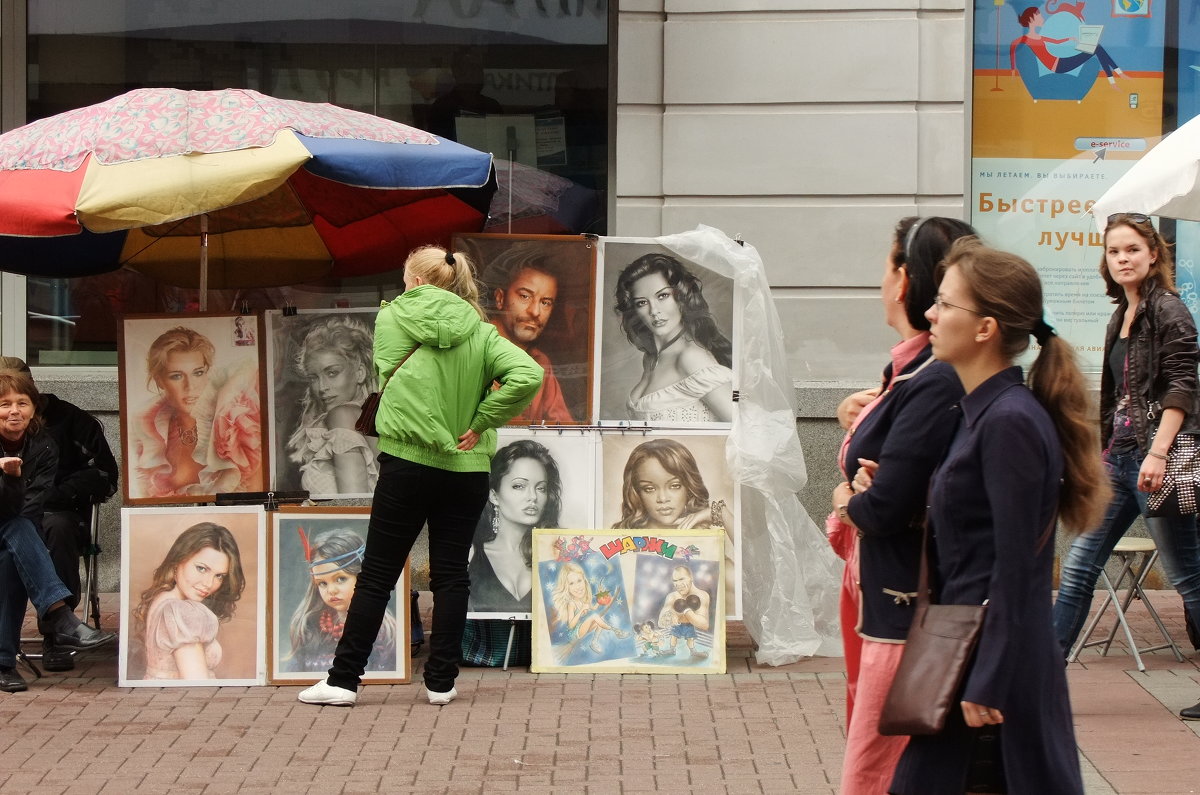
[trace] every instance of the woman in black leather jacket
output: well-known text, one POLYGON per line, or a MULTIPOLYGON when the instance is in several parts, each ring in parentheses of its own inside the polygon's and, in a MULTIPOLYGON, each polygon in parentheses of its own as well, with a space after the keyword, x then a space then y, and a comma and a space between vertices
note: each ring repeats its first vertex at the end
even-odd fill
POLYGON ((1087 617, 1097 578, 1117 542, 1140 514, 1155 543, 1168 578, 1181 595, 1191 624, 1200 620, 1200 548, 1195 515, 1149 517, 1146 501, 1163 486, 1167 455, 1179 433, 1200 433, 1200 392, 1197 381, 1197 331, 1190 312, 1175 291, 1171 250, 1146 216, 1132 212, 1111 215, 1105 233, 1105 254, 1099 270, 1117 307, 1107 327, 1101 389, 1101 437, 1114 495, 1101 528, 1076 538, 1062 564, 1058 597, 1054 606, 1055 630, 1065 655, 1069 653, 1087 617))

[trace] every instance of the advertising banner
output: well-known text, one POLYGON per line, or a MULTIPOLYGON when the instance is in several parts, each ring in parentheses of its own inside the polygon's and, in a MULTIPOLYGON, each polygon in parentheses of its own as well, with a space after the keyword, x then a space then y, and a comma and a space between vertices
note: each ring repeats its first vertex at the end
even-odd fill
MULTIPOLYGON (((1104 328, 1112 309, 1098 271, 1103 260, 1103 238, 1088 210, 1097 198, 1163 137, 1198 111, 1197 82, 1200 63, 1196 48, 1200 11, 1172 0, 1122 0, 1028 3, 1023 0, 975 0, 973 30, 973 105, 969 202, 971 222, 988 243, 1026 257, 1042 274, 1049 320, 1075 346, 1086 369, 1096 372, 1101 364, 1104 328)), ((1178 234, 1179 287, 1196 313, 1193 261, 1200 238, 1191 225, 1167 220, 1162 230, 1169 240, 1178 234)))

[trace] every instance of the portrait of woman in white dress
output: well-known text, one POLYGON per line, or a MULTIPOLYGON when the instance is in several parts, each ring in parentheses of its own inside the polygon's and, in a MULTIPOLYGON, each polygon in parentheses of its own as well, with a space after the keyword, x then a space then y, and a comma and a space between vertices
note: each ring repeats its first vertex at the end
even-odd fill
MULTIPOLYGON (((630 260, 618 270, 605 268, 616 275, 607 291, 612 299, 610 310, 619 323, 625 349, 615 348, 615 329, 605 333, 602 376, 601 419, 626 419, 662 426, 730 423, 733 416, 733 346, 726 330, 731 326, 730 280, 712 276, 670 254, 655 250, 630 260), (706 297, 706 280, 719 283, 722 296, 721 321, 706 297), (630 345, 641 368, 629 359, 630 345)), ((605 260, 615 264, 617 249, 608 246, 605 260)))

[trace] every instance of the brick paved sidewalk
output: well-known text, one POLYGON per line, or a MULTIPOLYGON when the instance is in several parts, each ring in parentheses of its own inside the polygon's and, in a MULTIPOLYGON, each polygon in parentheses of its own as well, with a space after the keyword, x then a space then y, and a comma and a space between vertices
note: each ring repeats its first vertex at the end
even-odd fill
MULTIPOLYGON (((419 686, 369 686, 354 709, 316 708, 296 702, 297 687, 117 689, 115 652, 92 652, 72 674, 50 674, 22 694, 0 694, 0 793, 262 792, 317 793, 418 792, 422 793, 535 792, 836 792, 843 745, 844 675, 840 659, 814 659, 775 669, 755 665, 746 631, 736 624, 730 630, 727 676, 534 675, 523 670, 463 669, 457 702, 441 709, 427 704, 419 686)), ((1147 655, 1148 673, 1138 675, 1130 657, 1117 647, 1106 659, 1093 650, 1069 669, 1081 755, 1089 793, 1185 793, 1199 790, 1200 724, 1179 722, 1174 712, 1200 700, 1200 660, 1190 650, 1182 664, 1163 651, 1147 655)), ((1183 639, 1182 610, 1175 592, 1150 592, 1177 639, 1183 639)), ((1148 637, 1152 625, 1138 605, 1130 611, 1139 637, 1148 637)), ((116 595, 104 596, 106 627, 115 626, 116 595)))

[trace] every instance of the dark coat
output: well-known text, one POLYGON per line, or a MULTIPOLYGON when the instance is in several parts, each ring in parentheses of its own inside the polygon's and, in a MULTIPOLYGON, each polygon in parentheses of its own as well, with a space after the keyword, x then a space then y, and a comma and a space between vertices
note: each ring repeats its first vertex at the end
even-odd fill
MULTIPOLYGON (((1200 433, 1200 390, 1197 383, 1197 368, 1200 357, 1197 347, 1197 332, 1191 313, 1179 297, 1154 283, 1148 281, 1143 284, 1145 290, 1132 322, 1128 342, 1128 372, 1131 400, 1130 414, 1140 451, 1148 451, 1162 409, 1175 407, 1187 413, 1180 432, 1200 433)), ((1101 434, 1102 447, 1107 447, 1113 431, 1113 421, 1117 400, 1117 384, 1107 363, 1122 326, 1128 303, 1123 297, 1110 319, 1106 332, 1100 396, 1101 434)))
POLYGON ((115 493, 117 487, 118 467, 99 421, 86 411, 51 394, 44 394, 40 413, 46 425, 46 431, 54 440, 58 449, 58 463, 54 481, 47 494, 45 508, 49 511, 68 511, 87 516, 92 504, 104 502, 115 493))
POLYGON ((53 486, 58 456, 57 446, 47 433, 28 433, 21 453, 22 463, 22 473, 20 477, 0 476, 0 519, 8 519, 19 515, 28 519, 40 528, 48 494, 53 486))
POLYGON ((1009 793, 1052 795, 1083 793, 1061 649, 1052 633, 1051 578, 1055 544, 1046 534, 1056 516, 1064 456, 1051 418, 1024 383, 1020 368, 1012 367, 990 378, 961 401, 963 419, 945 459, 932 479, 929 518, 936 553, 937 601, 950 604, 978 604, 989 600, 980 642, 942 733, 912 738, 898 766, 891 790, 901 794, 963 793, 973 741, 978 732, 965 726, 958 703, 960 699, 1000 709, 1005 719, 1000 732, 1004 771, 1009 793))
MULTIPOLYGON (((873 640, 902 642, 908 633, 917 586, 920 546, 929 480, 957 426, 957 416, 952 410, 964 392, 955 370, 943 362, 934 362, 921 369, 933 353, 928 345, 906 367, 900 377, 918 371, 912 378, 896 382, 853 431, 845 460, 849 479, 855 477, 859 458, 880 462, 879 470, 868 491, 850 498, 846 510, 859 530, 860 635, 873 640)), ((890 364, 884 382, 891 381, 890 364)))

